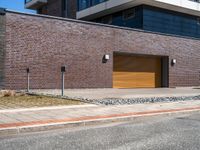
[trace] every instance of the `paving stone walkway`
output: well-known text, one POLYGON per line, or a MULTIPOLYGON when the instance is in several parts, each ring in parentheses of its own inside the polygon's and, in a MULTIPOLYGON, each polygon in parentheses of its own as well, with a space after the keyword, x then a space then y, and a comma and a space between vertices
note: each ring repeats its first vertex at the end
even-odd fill
POLYGON ((86 120, 90 120, 106 118, 120 117, 134 115, 139 115, 151 113, 168 112, 178 110, 191 110, 196 109, 200 110, 200 100, 191 101, 193 100, 189 101, 185 101, 166 103, 153 103, 145 104, 125 105, 111 106, 95 105, 73 106, 53 107, 49 107, 37 109, 31 109, 5 110, 1 110, 0 113, 0 130, 5 128, 12 127, 29 126, 31 125, 46 124, 52 123, 69 122, 86 120))
MULTIPOLYGON (((164 88, 132 89, 115 89, 111 88, 103 89, 66 89, 64 92, 64 97, 68 99, 73 99, 80 100, 84 102, 89 103, 100 105, 128 105, 140 103, 145 103, 175 101, 181 101, 196 100, 200 99, 200 88, 198 87, 188 87, 184 88, 164 88)), ((31 93, 44 95, 59 96, 60 92, 60 90, 56 89, 49 89, 44 90, 31 90, 31 93)))
MULTIPOLYGON (((108 99, 126 99, 141 98, 160 97, 172 97, 191 96, 195 96, 200 95, 200 87, 191 87, 189 88, 150 88, 144 89, 146 88, 138 89, 115 89, 111 88, 99 89, 67 89, 64 91, 64 95, 67 97, 77 99, 97 100, 108 99)), ((39 94, 50 95, 60 95, 61 91, 57 89, 52 89, 46 90, 43 89, 39 90, 31 90, 31 92, 39 94)))

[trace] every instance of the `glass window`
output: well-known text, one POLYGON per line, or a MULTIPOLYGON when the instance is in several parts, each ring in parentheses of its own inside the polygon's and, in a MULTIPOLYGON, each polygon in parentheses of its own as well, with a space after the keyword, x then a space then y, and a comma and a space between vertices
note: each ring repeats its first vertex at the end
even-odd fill
POLYGON ((102 18, 101 22, 105 24, 112 24, 112 15, 108 15, 110 16, 106 16, 102 18))
POLYGON ((133 8, 126 10, 123 12, 123 20, 128 20, 135 17, 135 9, 133 8))
POLYGON ((92 5, 96 5, 100 3, 107 1, 105 0, 92 0, 92 5))
POLYGON ((101 3, 109 0, 78 0, 78 10, 82 10, 90 7, 101 3))
POLYGON ((79 10, 82 10, 87 8, 90 7, 90 0, 79 0, 79 4, 78 2, 79 6, 79 10))
POLYGON ((197 24, 200 25, 200 18, 197 18, 197 24))

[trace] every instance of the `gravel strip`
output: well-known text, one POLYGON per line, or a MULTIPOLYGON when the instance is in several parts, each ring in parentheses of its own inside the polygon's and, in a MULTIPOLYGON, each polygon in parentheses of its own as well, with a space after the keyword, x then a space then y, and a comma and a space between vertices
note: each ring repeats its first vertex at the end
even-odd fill
POLYGON ((196 100, 200 100, 200 95, 196 96, 192 96, 176 97, 157 97, 145 98, 141 98, 125 99, 112 99, 114 98, 110 99, 109 98, 107 99, 97 100, 91 101, 93 100, 87 100, 90 101, 92 103, 98 104, 109 105, 129 105, 133 104, 148 103, 165 102, 170 102, 183 101, 196 100))
MULTIPOLYGON (((200 95, 195 95, 197 96, 188 96, 170 97, 156 97, 134 98, 123 99, 117 98, 112 98, 100 99, 96 99, 94 100, 85 98, 71 97, 65 96, 61 98, 65 99, 68 99, 77 100, 82 102, 94 104, 99 105, 128 105, 135 104, 148 103, 165 102, 170 102, 183 101, 196 100, 200 100, 200 95)), ((38 94, 40 95, 44 95, 54 97, 62 97, 58 95, 44 94, 38 94)), ((39 95, 35 93, 31 93, 31 94, 35 95, 33 94, 39 95)))

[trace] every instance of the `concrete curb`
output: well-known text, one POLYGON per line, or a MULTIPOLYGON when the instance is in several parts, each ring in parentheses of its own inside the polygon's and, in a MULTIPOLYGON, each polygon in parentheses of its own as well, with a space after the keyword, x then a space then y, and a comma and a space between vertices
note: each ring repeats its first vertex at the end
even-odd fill
POLYGON ((191 108, 177 109, 165 110, 146 112, 139 112, 134 114, 134 113, 123 114, 117 114, 111 115, 107 117, 106 116, 98 117, 95 119, 94 120, 95 116, 90 118, 93 118, 91 119, 80 120, 76 119, 79 121, 72 121, 64 122, 66 121, 60 122, 55 122, 57 121, 51 123, 45 124, 39 124, 23 126, 10 127, 6 128, 0 128, 0 135, 2 136, 13 135, 23 133, 35 132, 51 130, 66 128, 79 127, 94 125, 99 125, 108 123, 119 122, 133 121, 134 120, 141 117, 146 117, 160 115, 166 115, 182 113, 182 114, 190 112, 198 112, 200 111, 200 107, 195 107, 197 108, 191 108))

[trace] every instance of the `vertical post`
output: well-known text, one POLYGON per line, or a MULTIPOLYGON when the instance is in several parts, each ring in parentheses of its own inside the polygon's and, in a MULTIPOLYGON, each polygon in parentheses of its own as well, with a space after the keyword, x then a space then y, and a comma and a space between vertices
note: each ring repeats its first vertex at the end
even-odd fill
POLYGON ((31 91, 30 90, 30 76, 29 78, 30 69, 28 68, 26 69, 27 73, 27 92, 31 91))
POLYGON ((64 96, 64 92, 65 84, 64 85, 65 75, 64 77, 65 73, 65 66, 62 66, 61 69, 62 77, 61 81, 62 79, 61 84, 62 82, 61 92, 61 96, 64 96))
POLYGON ((62 91, 61 95, 64 96, 64 72, 62 72, 62 91))

